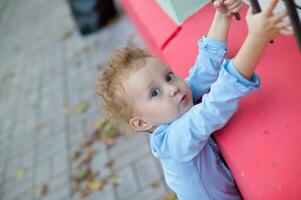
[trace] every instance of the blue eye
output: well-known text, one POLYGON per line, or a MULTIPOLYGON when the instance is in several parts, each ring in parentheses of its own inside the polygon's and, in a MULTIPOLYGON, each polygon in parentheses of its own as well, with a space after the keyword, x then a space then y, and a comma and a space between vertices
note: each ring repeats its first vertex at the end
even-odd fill
POLYGON ((167 82, 171 81, 174 77, 174 73, 173 72, 169 72, 166 76, 166 81, 169 81, 167 82))
POLYGON ((151 92, 151 96, 154 97, 158 96, 160 92, 160 89, 156 88, 154 88, 151 92))

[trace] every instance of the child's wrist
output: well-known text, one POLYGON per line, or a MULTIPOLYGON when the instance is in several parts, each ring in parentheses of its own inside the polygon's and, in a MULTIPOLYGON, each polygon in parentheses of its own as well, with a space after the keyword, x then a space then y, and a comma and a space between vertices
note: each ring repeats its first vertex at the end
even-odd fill
POLYGON ((266 38, 267 37, 263 37, 259 34, 251 33, 249 33, 246 39, 247 40, 259 46, 263 46, 269 43, 270 39, 266 38))
POLYGON ((221 20, 226 19, 227 20, 231 20, 233 15, 231 13, 230 15, 226 13, 222 13, 221 11, 217 10, 216 12, 216 16, 221 20))

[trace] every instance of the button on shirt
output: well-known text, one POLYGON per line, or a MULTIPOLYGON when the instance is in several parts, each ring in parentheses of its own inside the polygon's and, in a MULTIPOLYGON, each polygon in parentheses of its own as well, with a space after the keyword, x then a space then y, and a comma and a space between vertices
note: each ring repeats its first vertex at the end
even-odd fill
POLYGON ((204 36, 199 42, 199 53, 194 66, 189 72, 189 76, 186 80, 193 94, 194 106, 188 111, 171 123, 160 125, 150 136, 150 141, 153 155, 160 159, 165 177, 166 182, 171 189, 175 191, 180 200, 204 200, 208 199, 225 200, 229 200, 240 199, 240 195, 236 189, 231 173, 219 157, 218 148, 210 136, 215 131, 221 128, 226 124, 237 109, 240 97, 244 96, 258 89, 260 84, 259 77, 255 74, 248 80, 241 76, 234 66, 232 60, 226 60, 227 47, 226 43, 210 39, 204 36), (197 104, 197 100, 202 98, 202 102, 197 104))

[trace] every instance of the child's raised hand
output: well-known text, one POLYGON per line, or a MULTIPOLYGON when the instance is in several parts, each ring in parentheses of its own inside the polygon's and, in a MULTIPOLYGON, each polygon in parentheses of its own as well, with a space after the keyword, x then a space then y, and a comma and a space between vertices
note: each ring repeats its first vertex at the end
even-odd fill
POLYGON ((272 0, 268 6, 261 12, 257 14, 253 14, 251 6, 249 9, 246 18, 248 27, 249 35, 253 36, 258 39, 262 40, 265 42, 267 42, 275 38, 280 34, 286 35, 290 35, 293 33, 290 22, 289 20, 285 20, 283 19, 287 16, 287 12, 285 10, 274 14, 273 11, 276 6, 278 2, 278 0, 272 0))
POLYGON ((240 10, 242 6, 242 1, 240 0, 215 0, 213 3, 214 7, 221 13, 227 16, 232 16, 234 12, 235 13, 238 13, 240 10))

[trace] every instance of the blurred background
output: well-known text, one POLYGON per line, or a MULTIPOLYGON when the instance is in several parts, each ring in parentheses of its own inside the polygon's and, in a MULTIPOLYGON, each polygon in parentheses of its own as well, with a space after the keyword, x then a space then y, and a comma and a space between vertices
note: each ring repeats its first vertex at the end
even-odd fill
POLYGON ((144 48, 144 44, 119 5, 119 1, 103 0, 0 0, 0 200, 16 200, 43 199, 58 200, 85 199, 112 200, 141 199, 145 200, 176 199, 164 183, 162 172, 159 164, 151 155, 149 146, 148 135, 142 133, 126 136, 110 122, 102 120, 103 116, 95 95, 95 88, 97 77, 101 72, 108 55, 113 49, 132 44, 144 48))

